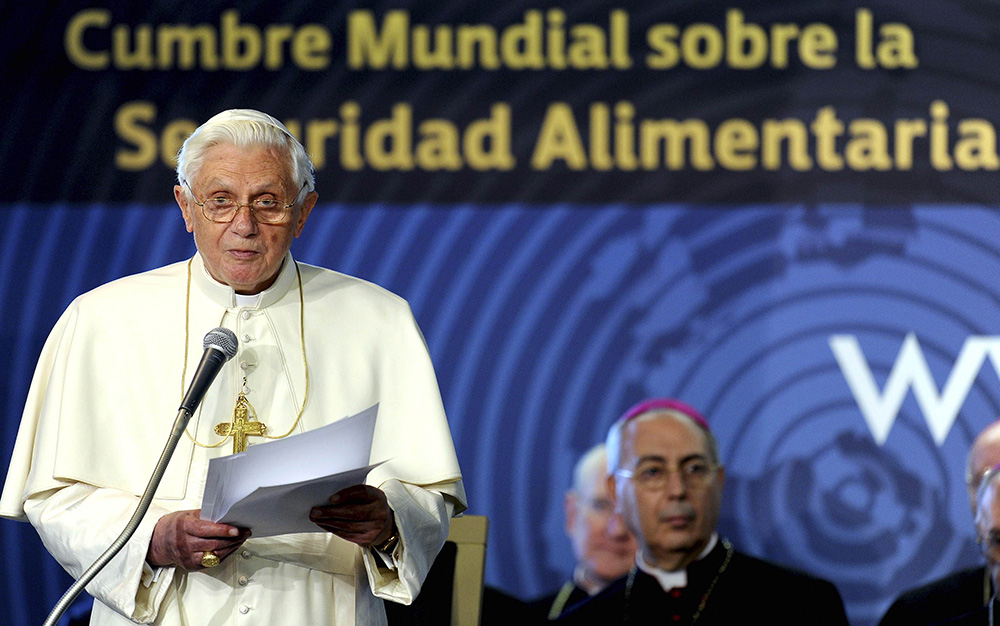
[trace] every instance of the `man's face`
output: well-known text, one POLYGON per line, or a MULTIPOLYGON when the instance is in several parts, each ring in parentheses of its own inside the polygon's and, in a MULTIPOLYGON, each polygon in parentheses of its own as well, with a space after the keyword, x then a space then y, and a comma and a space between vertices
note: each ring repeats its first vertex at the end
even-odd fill
POLYGON ((1000 588, 1000 491, 995 481, 985 488, 979 503, 976 520, 977 535, 993 579, 994 589, 1000 588))
MULTIPOLYGON (((231 223, 214 223, 206 218, 201 208, 189 199, 180 185, 175 187, 175 198, 182 211, 188 232, 193 232, 196 245, 210 274, 215 280, 233 287, 237 293, 246 294, 258 293, 273 283, 294 237, 298 237, 317 198, 315 191, 309 194, 301 206, 292 207, 290 219, 283 224, 260 224, 250 213, 249 207, 240 207, 231 223)), ((203 165, 189 183, 196 199, 201 203, 216 194, 225 194, 242 203, 249 203, 262 194, 270 193, 287 203, 292 202, 299 190, 300 181, 293 181, 287 157, 278 149, 262 147, 240 148, 230 145, 216 145, 206 151, 203 165)))
POLYGON ((669 571, 677 570, 694 561, 710 540, 719 516, 724 473, 723 468, 712 465, 705 437, 701 430, 688 420, 663 414, 650 413, 633 419, 626 425, 622 434, 620 468, 633 471, 644 468, 666 468, 666 482, 660 488, 651 488, 638 477, 609 476, 609 484, 615 489, 617 510, 621 511, 628 525, 638 537, 640 547, 647 561, 669 571), (680 469, 690 464, 709 465, 707 479, 697 485, 682 478, 680 469))
POLYGON ((620 516, 614 512, 614 504, 608 492, 603 467, 596 467, 578 489, 566 495, 566 529, 572 543, 576 562, 583 565, 585 574, 588 580, 598 586, 602 586, 626 574, 634 562, 636 543, 634 536, 629 532, 620 516))
POLYGON ((978 488, 983 475, 986 471, 1000 462, 1000 424, 993 424, 978 435, 971 449, 968 460, 969 464, 970 480, 967 486, 971 506, 974 516, 976 506, 975 502, 978 488))

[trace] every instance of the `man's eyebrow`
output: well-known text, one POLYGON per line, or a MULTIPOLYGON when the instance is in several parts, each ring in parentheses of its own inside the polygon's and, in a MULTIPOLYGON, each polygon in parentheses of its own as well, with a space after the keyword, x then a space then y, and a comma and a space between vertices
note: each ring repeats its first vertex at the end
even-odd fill
MULTIPOLYGON (((666 464, 668 459, 661 455, 650 454, 641 456, 637 459, 636 466, 646 462, 656 462, 666 464)), ((708 455, 701 453, 689 453, 679 459, 678 464, 684 464, 693 460, 697 460, 708 461, 708 455)))

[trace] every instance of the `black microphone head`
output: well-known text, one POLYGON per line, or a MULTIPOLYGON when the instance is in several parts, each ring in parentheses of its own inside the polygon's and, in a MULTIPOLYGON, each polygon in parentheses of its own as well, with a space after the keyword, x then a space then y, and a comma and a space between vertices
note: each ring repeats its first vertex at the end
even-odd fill
POLYGON ((222 352, 228 360, 235 356, 237 352, 238 343, 237 338, 234 333, 230 329, 223 327, 217 327, 206 334, 203 341, 203 348, 206 350, 213 347, 222 352))

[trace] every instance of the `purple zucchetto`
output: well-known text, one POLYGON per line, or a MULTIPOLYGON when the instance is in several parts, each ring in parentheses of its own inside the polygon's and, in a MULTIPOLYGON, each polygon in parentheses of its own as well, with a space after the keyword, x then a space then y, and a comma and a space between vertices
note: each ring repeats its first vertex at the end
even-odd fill
POLYGON ((662 410, 669 410, 678 412, 688 417, 706 431, 711 432, 708 422, 701 413, 689 405, 676 399, 668 398, 650 398, 642 401, 634 405, 624 412, 618 419, 618 423, 625 422, 637 416, 651 411, 662 410))

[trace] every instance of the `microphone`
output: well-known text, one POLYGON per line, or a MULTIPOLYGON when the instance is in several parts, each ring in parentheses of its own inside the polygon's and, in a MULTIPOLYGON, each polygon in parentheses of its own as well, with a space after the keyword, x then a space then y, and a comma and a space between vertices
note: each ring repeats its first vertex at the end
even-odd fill
POLYGON ((185 411, 189 416, 193 413, 224 364, 236 354, 238 343, 236 336, 229 328, 219 327, 208 332, 205 336, 203 342, 204 353, 185 396, 182 401, 179 410, 185 411))
POLYGON ((234 333, 227 328, 219 327, 208 332, 203 340, 204 354, 180 407, 170 435, 135 512, 123 531, 107 550, 97 559, 65 593, 49 614, 43 626, 55 626, 64 612, 85 587, 125 545, 135 532, 149 507, 175 448, 194 410, 200 402, 225 363, 236 354, 238 342, 234 333))

